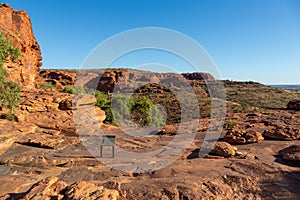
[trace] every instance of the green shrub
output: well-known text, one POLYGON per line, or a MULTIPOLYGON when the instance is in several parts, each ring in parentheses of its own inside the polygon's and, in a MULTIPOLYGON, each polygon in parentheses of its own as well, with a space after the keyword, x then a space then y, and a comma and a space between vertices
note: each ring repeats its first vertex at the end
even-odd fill
POLYGON ((161 113, 157 107, 152 101, 145 97, 141 98, 143 99, 137 100, 133 100, 131 101, 131 105, 130 112, 131 110, 131 115, 134 121, 140 126, 148 126, 155 127, 163 125, 163 118, 161 115, 161 113))
POLYGON ((81 86, 67 86, 62 90, 60 91, 63 92, 77 95, 78 94, 84 93, 86 92, 84 88, 81 86))
POLYGON ((232 120, 225 120, 224 124, 224 128, 228 130, 234 128, 238 123, 239 122, 235 119, 230 119, 232 120))
POLYGON ((6 71, 4 70, 3 65, 9 59, 10 59, 15 62, 20 56, 21 54, 18 48, 14 47, 11 42, 5 38, 4 37, 3 33, 0 32, 0 107, 6 106, 9 110, 10 111, 6 114, 7 118, 12 120, 13 118, 13 114, 15 111, 15 107, 21 102, 20 91, 21 90, 20 85, 12 81, 6 79, 6 71))
POLYGON ((96 106, 100 107, 101 109, 107 107, 109 103, 109 99, 108 95, 105 94, 99 91, 96 91, 95 94, 96 102, 96 106))
MULTIPOLYGON (((5 38, 3 33, 1 31, 0 34, 0 66, 3 67, 3 64, 9 59, 10 59, 14 62, 18 60, 20 58, 21 54, 18 48, 13 46, 10 40, 9 40, 5 38)), ((0 73, 1 75, 2 73, 2 72, 0 73)))
POLYGON ((54 84, 50 82, 46 82, 48 83, 41 83, 39 86, 40 88, 45 89, 57 88, 58 87, 54 84))

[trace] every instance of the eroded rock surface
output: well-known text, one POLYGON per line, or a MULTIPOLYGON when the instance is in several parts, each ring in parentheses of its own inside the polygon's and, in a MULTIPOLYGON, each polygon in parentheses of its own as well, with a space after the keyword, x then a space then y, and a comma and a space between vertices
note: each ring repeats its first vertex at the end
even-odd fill
POLYGON ((33 34, 31 21, 29 15, 24 11, 17 11, 15 10, 7 4, 0 4, 0 31, 3 32, 6 37, 12 41, 13 45, 19 48, 22 55, 20 60, 16 63, 10 62, 4 65, 5 68, 9 75, 9 78, 14 81, 19 83, 23 86, 31 87, 35 87, 36 81, 39 77, 39 68, 42 64, 41 61, 42 59, 41 54, 40 47, 33 34))
POLYGON ((270 130, 268 130, 264 131, 263 135, 268 138, 272 139, 285 140, 296 140, 300 138, 300 129, 292 127, 293 126, 286 126, 282 127, 278 126, 277 127, 270 130))
POLYGON ((44 81, 47 82, 54 84, 59 88, 63 88, 66 86, 70 85, 74 85, 76 78, 76 71, 57 70, 41 70, 40 73, 41 79, 42 77, 44 81))
POLYGON ((55 199, 60 200, 64 199, 81 200, 81 199, 92 200, 96 199, 103 200, 115 200, 119 197, 119 193, 115 190, 111 190, 107 189, 102 186, 97 186, 91 183, 83 182, 84 181, 79 182, 69 185, 65 182, 61 181, 56 177, 49 177, 42 180, 33 185, 30 189, 23 194, 15 195, 7 194, 2 197, 2 199, 12 199, 16 198, 24 200, 30 199, 37 200, 43 199, 44 200, 50 200, 55 199))
MULTIPOLYGON (((163 168, 150 168, 154 165, 158 166, 168 158, 159 154, 149 160, 146 156, 129 162, 125 155, 110 163, 114 166, 130 169, 134 163, 151 167, 143 173, 126 172, 110 168, 110 165, 105 165, 99 157, 99 146, 101 138, 93 137, 94 132, 90 127, 86 127, 85 137, 79 137, 74 127, 73 110, 59 110, 58 105, 64 99, 71 98, 70 94, 60 93, 54 90, 23 91, 22 96, 25 100, 16 110, 24 115, 22 122, 12 122, 4 119, 0 119, 1 142, 3 149, 0 155, 0 193, 3 199, 38 198, 47 199, 76 199, 115 198, 119 195, 118 199, 195 199, 256 199, 299 198, 300 194, 298 168, 274 162, 280 150, 292 145, 300 145, 298 140, 288 141, 264 140, 258 143, 248 143, 234 147, 225 142, 218 142, 212 152, 213 157, 199 158, 197 153, 193 156, 188 156, 201 146, 210 122, 217 126, 216 120, 201 119, 197 127, 195 139, 186 152, 171 164, 163 168), (93 152, 87 149, 87 142, 92 142, 93 152)), ((139 153, 152 152, 166 147, 178 133, 176 125, 172 126, 161 135, 149 133, 140 137, 127 135, 116 127, 108 125, 101 125, 103 132, 116 135, 116 145, 124 150, 139 153)), ((230 116, 238 120, 240 128, 244 130, 253 130, 260 132, 288 124, 296 130, 300 117, 292 111, 273 111, 268 113, 258 113, 254 114, 236 113, 230 116)), ((90 103, 93 98, 88 98, 74 108, 81 109, 80 115, 90 115, 92 111, 96 113, 95 120, 101 120, 102 111, 93 109, 90 103)), ((186 122, 186 125, 198 122, 196 121, 186 122)), ((192 134, 182 129, 185 134, 192 134)), ((82 125, 89 124, 83 120, 82 125)), ((109 148, 106 153, 111 153, 109 148)), ((297 152, 293 155, 296 159, 297 152)))

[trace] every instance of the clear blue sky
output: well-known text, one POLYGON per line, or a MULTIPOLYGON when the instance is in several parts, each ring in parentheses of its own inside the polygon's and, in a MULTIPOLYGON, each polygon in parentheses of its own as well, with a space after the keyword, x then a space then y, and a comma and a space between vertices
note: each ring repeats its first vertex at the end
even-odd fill
MULTIPOLYGON (((39 0, 7 0, 2 2, 8 3, 18 10, 26 10, 31 17, 36 38, 41 46, 43 57, 43 68, 78 68, 92 49, 104 40, 113 35, 126 30, 141 27, 162 27, 176 30, 185 34, 194 39, 205 48, 216 64, 223 79, 258 81, 264 83, 289 83, 300 84, 300 1, 296 0, 196 0, 122 0, 39 0)), ((135 65, 136 63, 130 63, 130 59, 124 59, 124 63, 116 63, 123 66, 135 65)), ((145 62, 160 62, 151 56, 145 56, 145 62)), ((186 71, 179 68, 178 71, 186 71)), ((141 58, 144 56, 136 56, 141 58)))

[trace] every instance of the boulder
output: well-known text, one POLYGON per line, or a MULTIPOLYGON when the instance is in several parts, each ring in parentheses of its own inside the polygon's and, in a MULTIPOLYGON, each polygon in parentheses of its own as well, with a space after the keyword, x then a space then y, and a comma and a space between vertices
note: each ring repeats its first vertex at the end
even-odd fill
POLYGON ((238 149, 235 147, 226 142, 217 142, 214 147, 211 151, 210 153, 220 156, 227 157, 231 157, 235 156, 236 152, 238 149))
POLYGON ((300 162, 300 145, 295 145, 288 147, 279 151, 279 155, 285 160, 287 161, 300 162))
POLYGON ((105 111, 101 110, 100 108, 95 106, 95 110, 97 121, 99 121, 101 123, 105 120, 106 116, 105 111))
POLYGON ((289 101, 287 105, 287 109, 290 110, 300 111, 300 100, 299 99, 297 100, 293 100, 289 101))

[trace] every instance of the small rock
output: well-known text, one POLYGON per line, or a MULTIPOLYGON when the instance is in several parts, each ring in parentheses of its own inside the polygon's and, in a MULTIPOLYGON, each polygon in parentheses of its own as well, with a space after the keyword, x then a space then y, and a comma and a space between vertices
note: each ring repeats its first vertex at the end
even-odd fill
POLYGON ((179 127, 177 125, 173 124, 171 125, 167 125, 165 126, 159 131, 158 132, 156 135, 168 135, 172 136, 177 134, 178 130, 179 127))

